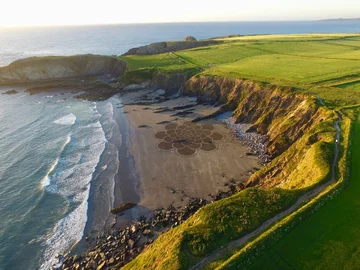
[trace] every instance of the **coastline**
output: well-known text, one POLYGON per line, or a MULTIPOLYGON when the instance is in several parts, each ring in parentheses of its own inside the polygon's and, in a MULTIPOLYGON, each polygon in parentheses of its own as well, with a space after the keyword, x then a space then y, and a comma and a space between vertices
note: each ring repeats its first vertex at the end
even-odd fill
POLYGON ((76 246, 70 253, 80 252, 86 249, 88 240, 96 237, 100 234, 114 228, 124 227, 128 223, 138 218, 135 209, 130 210, 121 216, 112 214, 110 209, 128 202, 138 203, 140 199, 139 188, 139 181, 134 163, 135 162, 129 151, 130 144, 129 133, 129 125, 128 120, 123 112, 123 106, 120 98, 115 96, 105 102, 112 105, 112 119, 115 123, 110 132, 111 136, 107 142, 99 164, 93 178, 91 185, 88 203, 87 221, 82 240, 76 246))
POLYGON ((243 132, 235 127, 215 118, 204 120, 196 124, 189 122, 194 119, 214 113, 219 108, 210 105, 198 103, 194 98, 175 96, 169 98, 163 91, 155 91, 146 89, 134 92, 130 91, 113 97, 109 101, 114 107, 114 119, 121 130, 121 143, 118 147, 119 159, 118 172, 114 180, 114 207, 128 203, 137 203, 135 207, 115 215, 108 212, 109 217, 115 217, 116 221, 113 225, 101 230, 98 235, 85 238, 86 246, 64 258, 63 267, 75 267, 80 264, 86 268, 96 269, 105 265, 116 268, 121 267, 139 254, 145 247, 149 245, 160 235, 168 230, 181 224, 199 209, 205 205, 232 195, 244 188, 244 184, 250 175, 262 166, 259 157, 241 140, 236 136, 236 132, 243 132), (216 148, 210 150, 208 142, 202 142, 203 146, 193 153, 177 151, 176 149, 161 149, 161 141, 158 135, 168 128, 173 125, 190 127, 184 129, 202 130, 207 139, 214 138, 211 144, 216 148), (165 165, 166 171, 162 171, 165 165))
MULTIPOLYGON (((100 101, 92 106, 102 115, 100 121, 106 136, 107 142, 93 176, 88 201, 87 219, 82 239, 71 250, 69 255, 83 252, 93 245, 95 240, 113 230, 120 230, 138 220, 143 215, 150 219, 156 209, 175 209, 175 219, 180 218, 179 210, 190 206, 191 210, 189 215, 206 203, 217 200, 228 195, 229 187, 245 182, 251 173, 255 171, 260 166, 258 158, 254 155, 245 155, 250 150, 232 134, 233 132, 229 126, 216 119, 203 120, 197 127, 204 126, 211 127, 211 133, 217 133, 221 135, 221 139, 214 141, 215 148, 210 151, 197 150, 195 154, 187 155, 178 153, 173 149, 164 150, 159 148, 160 139, 156 137, 157 133, 165 131, 169 123, 180 126, 196 118, 214 113, 219 108, 204 104, 199 104, 194 98, 174 96, 170 98, 162 91, 155 91, 147 89, 114 96, 106 101, 100 101), (129 202, 138 205, 120 215, 111 214, 110 209, 129 202), (113 127, 109 131, 108 121, 115 122, 113 127), (111 108, 112 113, 105 112, 111 108)), ((61 94, 57 88, 50 93, 61 94)), ((160 235, 163 228, 155 234, 160 235)), ((188 214, 180 217, 186 219, 188 214)))
MULTIPOLYGON (((134 165, 140 181, 140 206, 137 207, 138 215, 144 215, 156 209, 172 205, 177 208, 185 206, 191 198, 202 198, 209 201, 213 200, 212 196, 219 191, 226 190, 228 182, 244 183, 252 172, 260 167, 258 157, 246 154, 250 151, 242 142, 235 137, 230 127, 222 122, 215 119, 203 120, 199 126, 207 125, 213 128, 212 132, 220 134, 221 139, 212 141, 216 148, 207 152, 197 148, 195 153, 188 155, 179 154, 175 149, 164 150, 159 148, 161 142, 155 134, 167 129, 167 124, 171 123, 179 126, 200 116, 210 115, 218 109, 212 106, 199 104, 191 98, 185 97, 176 97, 163 102, 145 105, 133 105, 140 102, 144 102, 142 98, 130 93, 123 96, 124 108, 129 125, 130 137, 129 146, 130 156, 134 158, 134 165), (190 109, 180 110, 175 110, 171 108, 184 107, 190 106, 190 109)), ((162 95, 156 92, 146 90, 142 93, 147 99, 155 98, 162 95)))
MULTIPOLYGON (((114 197, 114 201, 113 208, 126 203, 139 203, 140 199, 139 186, 140 182, 135 165, 135 161, 129 150, 131 142, 130 141, 130 126, 127 118, 124 112, 124 107, 121 98, 115 96, 110 99, 114 107, 114 118, 120 128, 121 136, 121 142, 118 146, 119 164, 118 170, 115 176, 114 197)), ((116 222, 113 226, 119 227, 124 226, 128 222, 137 218, 135 209, 131 209, 121 216, 114 214, 116 222)))

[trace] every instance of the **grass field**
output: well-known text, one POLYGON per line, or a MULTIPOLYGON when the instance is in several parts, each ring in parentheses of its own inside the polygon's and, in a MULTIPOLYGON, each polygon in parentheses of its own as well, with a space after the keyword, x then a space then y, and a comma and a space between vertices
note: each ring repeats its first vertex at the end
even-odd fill
POLYGON ((257 259, 257 262, 252 265, 249 269, 359 269, 360 261, 360 196, 360 117, 358 117, 355 124, 352 145, 351 170, 351 176, 348 184, 345 188, 339 195, 322 207, 314 214, 300 223, 294 229, 278 242, 274 243, 268 251, 257 259))
POLYGON ((293 86, 304 92, 318 95, 328 103, 337 106, 360 104, 360 35, 345 35, 339 34, 325 35, 271 35, 238 37, 221 39, 225 43, 172 53, 149 56, 122 56, 121 58, 128 62, 131 70, 144 70, 155 69, 166 72, 177 72, 196 68, 205 74, 227 77, 243 78, 287 86, 293 86))

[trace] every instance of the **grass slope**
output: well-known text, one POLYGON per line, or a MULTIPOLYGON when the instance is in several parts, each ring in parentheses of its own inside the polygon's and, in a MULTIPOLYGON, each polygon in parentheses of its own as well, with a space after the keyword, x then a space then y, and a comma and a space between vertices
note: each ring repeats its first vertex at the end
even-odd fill
POLYGON ((232 240, 242 236, 258 227, 265 221, 277 213, 293 204, 301 191, 293 191, 278 189, 267 190, 247 189, 238 194, 206 206, 200 210, 183 224, 162 235, 151 245, 147 248, 135 259, 122 269, 186 269, 193 264, 200 258, 232 240))
MULTIPOLYGON (((332 187, 336 190, 344 188, 341 193, 337 192, 337 196, 330 195, 331 200, 319 200, 318 204, 314 202, 316 206, 305 208, 302 212, 296 213, 290 220, 274 229, 270 229, 266 236, 260 236, 257 243, 249 243, 252 247, 247 251, 240 249, 218 261, 214 262, 208 269, 329 269, 359 269, 360 262, 359 258, 360 230, 358 226, 360 219, 360 200, 358 196, 360 189, 360 184, 358 180, 360 176, 360 140, 360 117, 351 116, 356 120, 352 139, 351 172, 349 182, 343 182, 344 177, 332 187)), ((346 154, 341 157, 339 164, 339 170, 343 173, 348 170, 346 166, 346 154)), ((350 128, 350 120, 344 120, 342 131, 346 133, 350 128)), ((342 150, 343 154, 347 151, 348 140, 343 137, 342 150)))
POLYGON ((354 128, 351 163, 351 176, 348 185, 336 198, 330 201, 317 212, 301 223, 283 239, 273 245, 271 249, 254 264, 252 265, 251 269, 279 269, 279 264, 285 269, 358 269, 360 264, 360 200, 359 196, 360 190, 360 117, 358 117, 354 128))

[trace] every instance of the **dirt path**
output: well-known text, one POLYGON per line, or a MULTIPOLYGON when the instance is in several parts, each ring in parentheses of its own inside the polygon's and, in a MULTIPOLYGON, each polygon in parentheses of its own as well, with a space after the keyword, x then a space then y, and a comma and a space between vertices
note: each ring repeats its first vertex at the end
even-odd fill
POLYGON ((198 263, 189 269, 202 269, 207 265, 213 262, 222 258, 228 253, 236 248, 237 248, 249 241, 250 239, 259 235, 266 230, 272 225, 281 219, 295 211, 302 203, 311 198, 321 193, 323 190, 334 182, 336 178, 335 172, 339 154, 340 131, 339 122, 341 121, 341 117, 338 113, 339 118, 335 122, 334 126, 336 130, 334 157, 331 174, 331 179, 327 182, 316 188, 306 193, 300 197, 298 199, 290 208, 278 214, 266 221, 258 228, 254 231, 248 234, 229 243, 227 246, 221 247, 205 257, 198 263))

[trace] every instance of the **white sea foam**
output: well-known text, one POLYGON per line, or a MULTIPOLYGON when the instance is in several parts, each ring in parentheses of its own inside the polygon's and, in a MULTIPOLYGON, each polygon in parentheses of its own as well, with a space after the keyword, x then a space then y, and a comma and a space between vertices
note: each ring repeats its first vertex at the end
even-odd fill
POLYGON ((52 236, 45 242, 46 248, 44 255, 44 261, 40 269, 50 269, 53 264, 57 263, 57 259, 55 259, 56 254, 65 252, 69 250, 74 245, 82 239, 87 219, 88 199, 89 195, 90 185, 86 186, 86 191, 79 193, 75 196, 74 200, 80 204, 77 207, 65 217, 58 222, 55 227, 52 236))
MULTIPOLYGON (((50 177, 50 184, 45 188, 49 192, 59 194, 69 199, 69 201, 74 208, 69 214, 57 223, 51 235, 44 245, 46 246, 41 269, 49 269, 52 264, 57 262, 54 258, 57 253, 62 253, 66 252, 82 238, 87 219, 87 211, 90 186, 91 181, 96 168, 100 160, 100 157, 104 150, 106 141, 104 132, 99 121, 90 119, 91 123, 87 124, 88 129, 78 128, 73 131, 72 138, 74 141, 74 146, 66 152, 66 156, 60 159, 59 163, 55 171, 50 177)), ((102 116, 97 112, 100 118, 102 116)))
POLYGON ((58 119, 53 122, 56 124, 70 126, 74 124, 76 120, 76 116, 72 113, 70 114, 69 114, 58 119))
POLYGON ((50 180, 49 175, 53 172, 57 165, 59 160, 59 158, 56 158, 56 159, 52 165, 51 166, 45 177, 42 179, 41 183, 41 187, 44 188, 49 185, 50 185, 50 180))
MULTIPOLYGON (((41 183, 41 188, 45 188, 45 187, 50 185, 50 176, 53 172, 58 164, 59 160, 59 157, 57 157, 54 162, 53 162, 46 175, 42 180, 41 183)), ((71 135, 68 135, 63 145, 60 150, 60 155, 64 150, 66 146, 67 145, 68 145, 71 140, 71 135)))
POLYGON ((81 128, 102 128, 102 127, 99 121, 96 122, 91 124, 89 124, 81 128))

